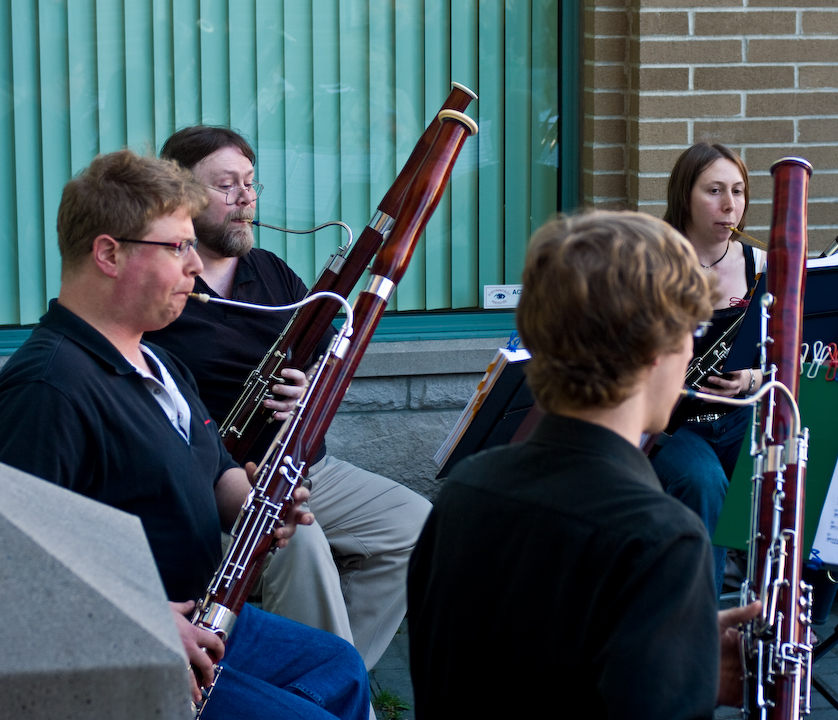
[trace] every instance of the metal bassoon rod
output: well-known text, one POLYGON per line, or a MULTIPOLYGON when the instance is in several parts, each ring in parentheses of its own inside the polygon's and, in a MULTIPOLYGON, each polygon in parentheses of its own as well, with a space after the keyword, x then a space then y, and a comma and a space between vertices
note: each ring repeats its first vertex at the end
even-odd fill
MULTIPOLYGON (((245 383, 240 396, 218 428, 225 446, 239 463, 246 461, 259 437, 273 421, 273 414, 262 402, 271 395, 271 385, 284 382, 280 371, 285 368, 303 369, 339 310, 339 304, 325 300, 298 310, 245 383)), ((341 251, 332 256, 309 292, 331 291, 347 298, 393 226, 405 199, 407 189, 427 160, 430 148, 441 127, 438 113, 422 135, 395 181, 378 206, 376 213, 346 256, 341 251)), ((452 89, 441 109, 463 112, 477 95, 460 83, 452 83, 452 89)))

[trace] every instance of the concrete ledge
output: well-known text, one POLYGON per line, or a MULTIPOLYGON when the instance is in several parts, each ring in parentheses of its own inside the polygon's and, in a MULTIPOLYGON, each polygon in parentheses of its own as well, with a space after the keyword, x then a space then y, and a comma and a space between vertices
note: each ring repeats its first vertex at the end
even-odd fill
POLYGON ((508 341, 508 336, 493 338, 461 339, 425 341, 377 342, 369 345, 354 377, 385 377, 419 375, 433 375, 484 372, 499 347, 505 347, 508 341))

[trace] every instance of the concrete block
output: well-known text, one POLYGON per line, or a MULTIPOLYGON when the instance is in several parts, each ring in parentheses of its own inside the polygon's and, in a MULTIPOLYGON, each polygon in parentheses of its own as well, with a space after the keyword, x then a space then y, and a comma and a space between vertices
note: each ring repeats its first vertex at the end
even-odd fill
POLYGON ((689 69, 685 67, 673 68, 644 67, 636 69, 637 77, 634 87, 644 92, 655 91, 677 91, 686 92, 689 87, 689 69))
POLYGON ((508 336, 503 337, 448 340, 403 341, 397 342, 377 342, 369 345, 355 374, 355 378, 366 377, 395 377, 415 375, 433 375, 484 371, 494 356, 498 348, 507 344, 508 336))
POLYGON ((484 373, 412 378, 409 385, 409 406, 411 410, 462 410, 467 404, 476 390, 479 383, 484 373))
POLYGON ((752 67, 740 65, 726 67, 695 67, 694 72, 694 89, 699 91, 706 90, 735 90, 772 89, 795 88, 795 67, 780 65, 769 66, 761 65, 752 67))
POLYGON ((684 11, 678 12, 674 11, 670 12, 648 11, 639 13, 639 34, 644 36, 657 35, 672 35, 685 36, 689 34, 689 17, 688 12, 684 11))
POLYGON ((0 655, 0 717, 24 720, 108 720, 127 717, 185 719, 191 717, 185 657, 140 520, 0 463, 0 603, 4 607, 3 651, 0 655))
POLYGON ((340 405, 338 412, 363 412, 389 410, 399 410, 407 407, 409 394, 408 389, 408 378, 400 377, 383 377, 381 378, 357 378, 353 380, 340 405))
POLYGON ((713 58, 713 62, 724 64, 737 63, 742 61, 744 40, 733 40, 697 39, 693 38, 663 39, 641 37, 639 44, 639 62, 644 65, 681 65, 706 63, 708 58, 713 58))
POLYGON ((809 38, 805 39, 793 38, 787 39, 765 38, 755 38, 748 41, 747 63, 774 63, 779 62, 790 63, 833 63, 838 61, 838 47, 833 38, 809 38))
POLYGON ((834 118, 815 118, 811 119, 803 118, 798 121, 799 135, 798 142, 804 143, 819 142, 834 142, 838 136, 838 119, 834 118))
POLYGON ((803 34, 808 35, 812 34, 817 35, 838 35, 838 12, 834 9, 823 11, 808 11, 803 13, 801 25, 803 34))
POLYGON ((777 9, 772 12, 751 12, 744 10, 726 12, 722 11, 698 11, 694 13, 695 35, 700 36, 744 36, 767 35, 794 35, 796 30, 796 11, 789 9, 785 11, 777 9))
POLYGON ((382 413, 341 414, 335 417, 326 438, 328 450, 333 455, 356 465, 398 481, 431 500, 436 496, 441 483, 435 480, 438 469, 433 461, 433 456, 447 436, 459 417, 461 410, 444 410, 433 412, 418 412, 402 411, 382 413))
POLYGON ((721 142, 728 145, 734 145, 740 143, 790 143, 794 141, 794 120, 752 120, 702 121, 696 120, 694 126, 694 141, 721 142))
POLYGON ((637 140, 639 145, 670 145, 689 146, 689 127, 687 121, 677 121, 663 120, 659 121, 641 120, 638 124, 638 133, 637 140))

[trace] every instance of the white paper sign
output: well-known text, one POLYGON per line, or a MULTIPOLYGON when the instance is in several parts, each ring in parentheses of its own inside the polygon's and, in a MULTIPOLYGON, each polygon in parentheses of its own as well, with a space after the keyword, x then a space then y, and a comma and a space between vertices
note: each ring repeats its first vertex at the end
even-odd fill
POLYGON ((484 301, 483 305, 484 309, 501 308, 512 308, 517 307, 521 292, 522 285, 517 284, 513 285, 484 285, 484 301))
POLYGON ((836 478, 838 474, 838 465, 836 465, 821 513, 813 545, 812 555, 817 549, 817 556, 825 563, 834 565, 838 564, 838 482, 836 478))

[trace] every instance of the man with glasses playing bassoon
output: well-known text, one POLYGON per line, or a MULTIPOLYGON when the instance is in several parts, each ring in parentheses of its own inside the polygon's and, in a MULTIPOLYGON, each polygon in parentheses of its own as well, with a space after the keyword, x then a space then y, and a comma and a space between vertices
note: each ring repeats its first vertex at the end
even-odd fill
MULTIPOLYGON (((409 555, 430 509, 429 502, 405 486, 326 454, 325 446, 308 470, 309 504, 318 522, 298 534, 289 550, 271 556, 261 576, 261 607, 319 629, 328 630, 353 643, 370 670, 389 644, 404 617, 406 605, 406 572, 409 555)), ((190 169, 209 190, 209 206, 194 219, 204 269, 196 280, 196 292, 260 305, 277 306, 299 301, 308 291, 299 277, 275 254, 255 247, 251 222, 263 186, 254 180, 256 156, 250 144, 239 134, 224 127, 197 126, 181 129, 165 142, 160 155, 190 169)), ((194 375, 202 398, 216 422, 221 424, 238 399, 246 380, 281 334, 293 312, 270 313, 192 301, 173 325, 147 336, 184 362, 194 375)), ((271 386, 272 396, 263 402, 277 421, 283 421, 305 389, 305 373, 287 367, 281 372, 285 383, 271 386)), ((243 459, 259 462, 274 435, 276 430, 264 432, 243 459)), ((316 356, 329 344, 330 331, 317 348, 316 356)))
MULTIPOLYGON (((221 661, 222 670, 203 711, 202 718, 277 718, 366 719, 369 712, 369 682, 360 657, 349 644, 337 637, 244 605, 226 645, 214 634, 191 624, 185 617, 204 594, 221 559, 220 530, 231 526, 251 487, 246 473, 228 454, 186 368, 159 348, 141 341, 144 332, 164 327, 179 315, 203 265, 196 251, 192 218, 206 206, 205 189, 175 163, 137 156, 126 150, 95 158, 90 167, 66 185, 58 212, 58 238, 62 261, 61 290, 29 338, 0 372, 0 461, 137 516, 143 523, 188 658, 206 687, 213 681, 213 661, 221 661)), ((297 523, 311 523, 313 518, 297 506, 289 513, 287 525, 275 533, 279 547, 285 547, 297 523)), ((190 673, 194 700, 201 700, 195 676, 190 673)), ((300 488, 294 499, 303 503, 308 493, 300 488)))

